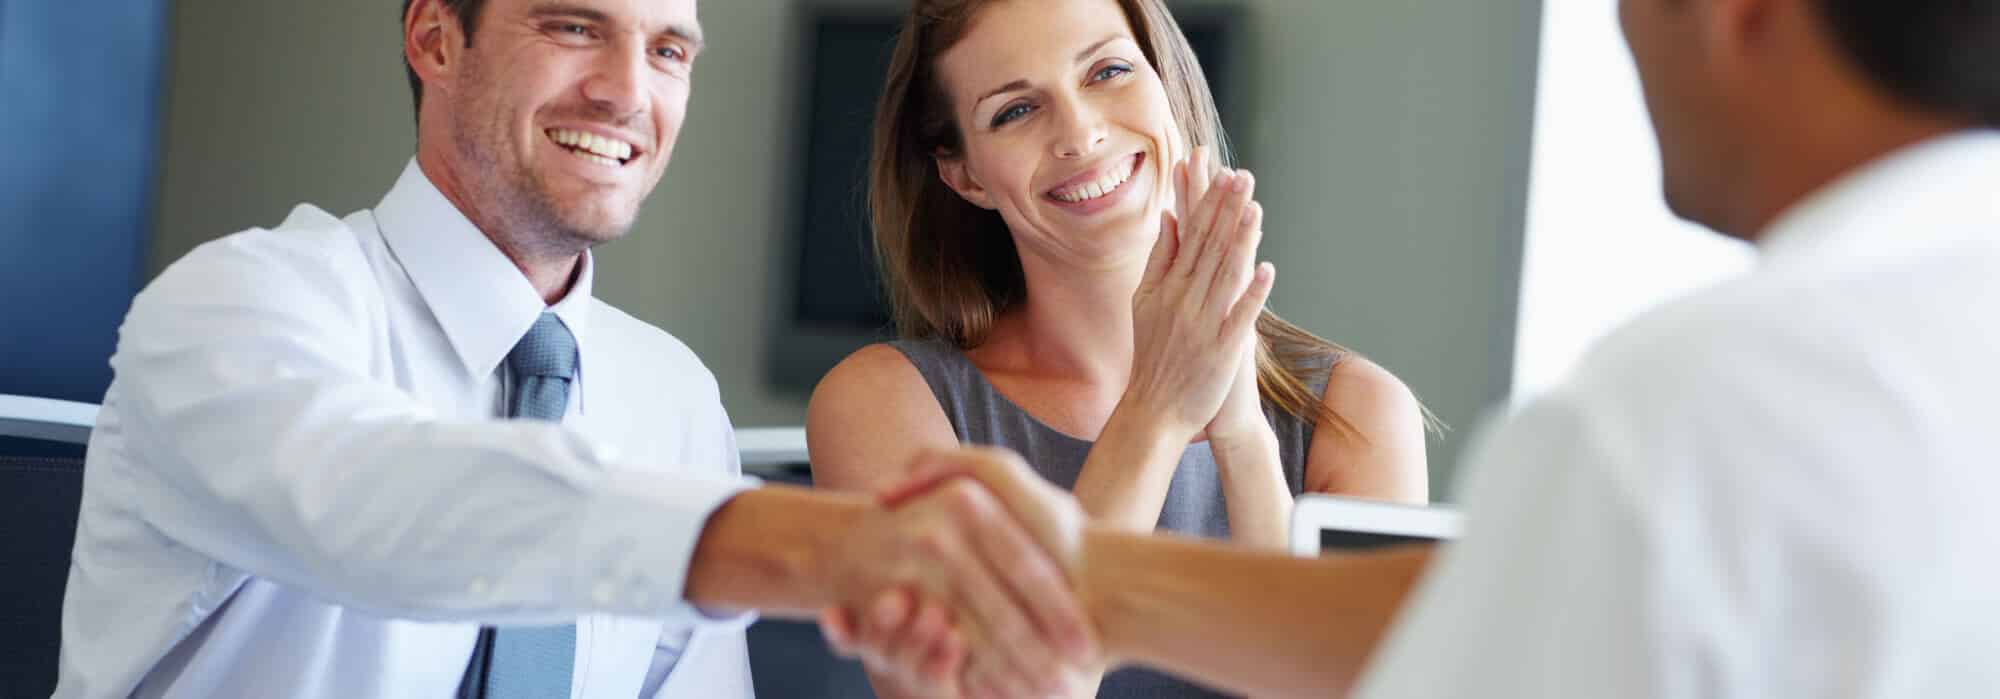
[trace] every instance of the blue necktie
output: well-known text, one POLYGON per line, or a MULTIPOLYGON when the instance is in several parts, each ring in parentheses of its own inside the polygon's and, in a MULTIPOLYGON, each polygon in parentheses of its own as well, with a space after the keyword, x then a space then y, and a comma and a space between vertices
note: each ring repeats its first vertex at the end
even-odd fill
MULTIPOLYGON (((460 695, 491 699, 566 699, 571 693, 576 635, 574 624, 546 627, 483 628, 460 695)), ((577 347, 573 335, 557 316, 545 311, 505 359, 514 379, 507 400, 509 418, 560 421, 566 411, 570 386, 576 373, 577 347)))

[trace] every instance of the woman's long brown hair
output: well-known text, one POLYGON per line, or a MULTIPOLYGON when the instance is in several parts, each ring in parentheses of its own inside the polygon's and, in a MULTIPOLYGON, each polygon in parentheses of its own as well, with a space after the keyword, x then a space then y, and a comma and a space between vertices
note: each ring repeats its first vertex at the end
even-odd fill
MULTIPOLYGON (((936 59, 961 39, 982 7, 995 0, 917 0, 908 14, 893 53, 874 126, 869 195, 875 249, 900 335, 910 339, 943 338, 966 350, 983 344, 1000 314, 1026 298, 1025 278, 1013 239, 998 213, 971 205, 941 182, 935 157, 962 153, 962 139, 935 71, 936 59)), ((1228 155, 1214 100, 1203 72, 1181 28, 1160 0, 1118 0, 1143 52, 1161 79, 1184 142, 1193 147, 1208 145, 1227 163, 1228 155)), ((1326 378, 1331 357, 1349 352, 1265 310, 1258 320, 1257 376, 1261 397, 1268 407, 1333 428, 1341 437, 1366 440, 1349 422, 1327 407, 1310 385, 1326 378)))

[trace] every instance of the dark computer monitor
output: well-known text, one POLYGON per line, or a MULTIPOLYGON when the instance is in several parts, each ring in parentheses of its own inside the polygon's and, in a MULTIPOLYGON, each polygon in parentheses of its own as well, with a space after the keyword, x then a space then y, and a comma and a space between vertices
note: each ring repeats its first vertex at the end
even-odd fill
POLYGON ((1404 505, 1336 496, 1311 494, 1300 497, 1293 507, 1291 547, 1293 553, 1307 556, 1340 551, 1351 552, 1407 544, 1440 542, 1455 539, 1462 529, 1461 514, 1446 507, 1404 505))

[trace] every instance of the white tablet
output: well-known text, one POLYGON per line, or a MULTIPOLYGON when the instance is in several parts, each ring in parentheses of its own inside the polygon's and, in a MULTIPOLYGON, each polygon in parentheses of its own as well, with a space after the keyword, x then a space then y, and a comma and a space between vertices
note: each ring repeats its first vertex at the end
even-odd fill
POLYGON ((1304 495, 1298 499, 1293 510, 1291 530, 1291 552, 1303 556, 1318 556, 1324 551, 1361 550, 1394 544, 1445 541, 1457 538, 1461 530, 1461 517, 1455 510, 1437 506, 1416 506, 1323 495, 1304 495))

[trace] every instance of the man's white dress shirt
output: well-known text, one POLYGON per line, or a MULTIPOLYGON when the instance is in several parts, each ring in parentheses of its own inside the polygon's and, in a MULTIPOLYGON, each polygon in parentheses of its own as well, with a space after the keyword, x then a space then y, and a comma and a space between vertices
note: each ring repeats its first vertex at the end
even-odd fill
POLYGON ((716 620, 682 601, 685 570, 708 515, 746 485, 713 376, 683 343, 591 296, 592 271, 588 254, 567 297, 550 308, 508 259, 445 199, 413 160, 378 207, 339 219, 302 204, 277 229, 245 231, 202 246, 171 266, 137 297, 121 331, 112 382, 89 447, 79 528, 65 601, 58 697, 266 698, 452 697, 481 624, 577 623, 574 697, 748 697, 751 693, 742 617, 716 620), (580 368, 563 422, 503 421, 504 358, 544 309, 557 313, 578 339, 580 368))
POLYGON ((1617 331, 1588 355, 1567 383, 1487 433, 1466 462, 1466 537, 1442 552, 1363 679, 1362 697, 1407 699, 1434 697, 1719 698, 1804 697, 1889 698, 1994 696, 2000 689, 2000 217, 2000 134, 1985 131, 1942 138, 1888 156, 1816 193, 1769 228, 1754 272, 1660 309, 1617 331))

